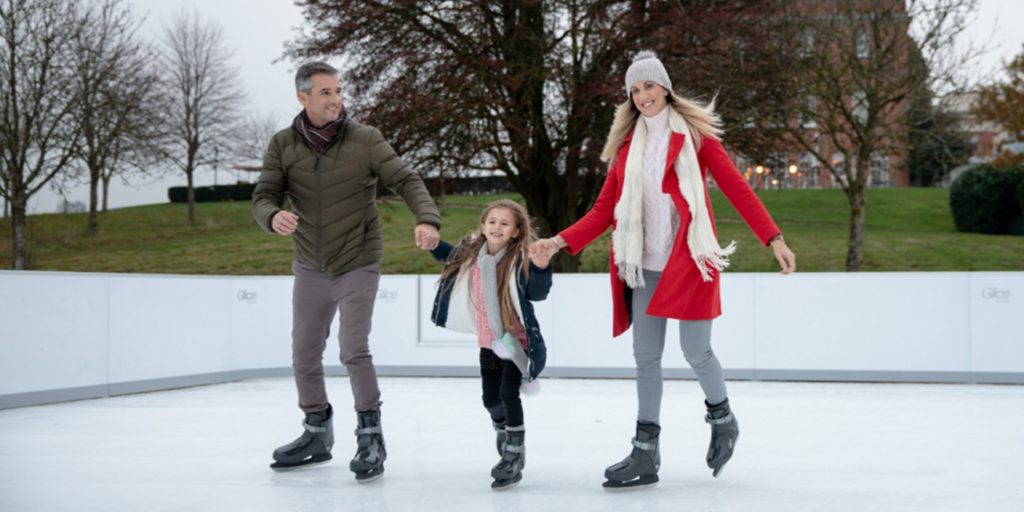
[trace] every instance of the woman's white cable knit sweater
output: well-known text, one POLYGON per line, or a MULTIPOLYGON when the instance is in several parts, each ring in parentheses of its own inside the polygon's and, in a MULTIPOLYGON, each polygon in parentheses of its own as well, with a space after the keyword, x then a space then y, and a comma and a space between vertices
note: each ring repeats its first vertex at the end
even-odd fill
POLYGON ((669 195, 662 193, 662 180, 664 176, 669 140, 671 131, 669 125, 669 107, 665 107, 656 115, 652 117, 641 116, 646 124, 647 130, 647 138, 643 162, 644 175, 643 194, 643 218, 642 222, 644 230, 642 268, 661 272, 667 264, 678 227, 678 217, 669 195))

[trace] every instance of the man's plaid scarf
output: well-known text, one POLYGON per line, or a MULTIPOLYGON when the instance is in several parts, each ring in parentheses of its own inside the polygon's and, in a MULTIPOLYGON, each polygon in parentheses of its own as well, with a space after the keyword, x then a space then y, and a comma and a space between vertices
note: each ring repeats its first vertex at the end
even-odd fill
POLYGON ((314 127, 303 109, 293 120, 293 127, 317 153, 321 152, 327 146, 340 134, 343 136, 344 127, 347 121, 347 111, 343 110, 341 116, 337 119, 320 128, 314 127))

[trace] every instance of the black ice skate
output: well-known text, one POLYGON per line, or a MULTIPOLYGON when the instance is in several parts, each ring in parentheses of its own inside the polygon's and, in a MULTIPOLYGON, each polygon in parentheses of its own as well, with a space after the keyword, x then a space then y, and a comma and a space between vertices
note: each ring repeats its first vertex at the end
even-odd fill
POLYGON ((322 464, 332 459, 330 452, 334 442, 332 423, 332 409, 329 404, 327 410, 307 414, 303 423, 304 430, 300 437, 288 444, 277 448, 273 453, 274 462, 269 466, 276 471, 285 471, 322 464))
POLYGON ((496 437, 496 449, 500 457, 503 453, 503 447, 506 442, 507 436, 506 430, 506 426, 504 421, 498 422, 492 420, 492 425, 494 429, 496 437))
POLYGON ((506 429, 506 439, 499 462, 492 468, 491 475, 494 480, 491 485, 492 490, 504 490, 516 486, 522 479, 522 471, 525 465, 525 432, 522 426, 518 427, 510 427, 506 429))
POLYGON ((705 420, 711 427, 711 439, 706 458, 707 464, 713 471, 713 477, 719 477, 726 464, 732 457, 739 432, 738 423, 730 409, 728 399, 713 407, 705 401, 708 410, 705 420))
POLYGON ((657 473, 660 467, 660 453, 659 444, 660 426, 656 424, 637 422, 636 436, 632 441, 633 448, 630 454, 623 460, 607 468, 605 472, 606 481, 602 486, 608 490, 623 490, 637 488, 656 484, 659 480, 657 473))
POLYGON ((504 407, 503 405, 498 405, 496 406, 487 408, 491 418, 496 437, 496 448, 499 456, 501 456, 503 452, 503 446, 506 440, 506 429, 504 407), (494 419, 495 417, 502 418, 500 421, 494 419))
POLYGON ((379 479, 384 471, 384 462, 387 456, 380 421, 380 410, 358 412, 357 427, 355 434, 357 438, 357 451, 350 463, 350 469, 354 474, 358 483, 368 483, 379 479))

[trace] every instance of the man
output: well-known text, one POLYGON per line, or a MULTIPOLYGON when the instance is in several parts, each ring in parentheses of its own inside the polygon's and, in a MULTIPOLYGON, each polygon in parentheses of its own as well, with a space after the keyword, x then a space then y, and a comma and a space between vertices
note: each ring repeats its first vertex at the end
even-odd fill
POLYGON ((253 215, 263 230, 294 238, 293 330, 292 335, 293 366, 301 410, 305 413, 304 431, 298 439, 274 451, 272 469, 285 470, 330 461, 333 442, 333 411, 326 394, 322 362, 326 340, 336 309, 340 317, 339 338, 342 362, 348 371, 357 416, 357 451, 349 466, 359 482, 370 482, 382 476, 386 454, 380 420, 380 391, 368 344, 372 312, 377 292, 383 251, 382 230, 376 204, 377 180, 401 195, 416 217, 415 240, 418 247, 429 251, 439 243, 440 216, 421 179, 396 154, 377 129, 349 119, 340 97, 338 70, 323 62, 310 62, 299 67, 295 80, 298 98, 303 108, 290 127, 275 134, 268 147, 252 204, 253 215), (281 208, 287 195, 291 211, 281 208))

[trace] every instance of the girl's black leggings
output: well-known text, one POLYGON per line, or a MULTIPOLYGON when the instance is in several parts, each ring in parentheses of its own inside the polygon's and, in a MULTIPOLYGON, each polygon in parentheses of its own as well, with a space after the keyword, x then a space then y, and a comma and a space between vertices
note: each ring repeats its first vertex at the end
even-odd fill
POLYGON ((490 349, 480 348, 480 370, 482 381, 482 396, 483 404, 490 413, 492 420, 500 422, 504 420, 507 427, 515 427, 523 425, 524 421, 522 404, 520 398, 520 388, 523 375, 512 361, 502 360, 490 349), (497 414, 503 411, 504 415, 497 414))

